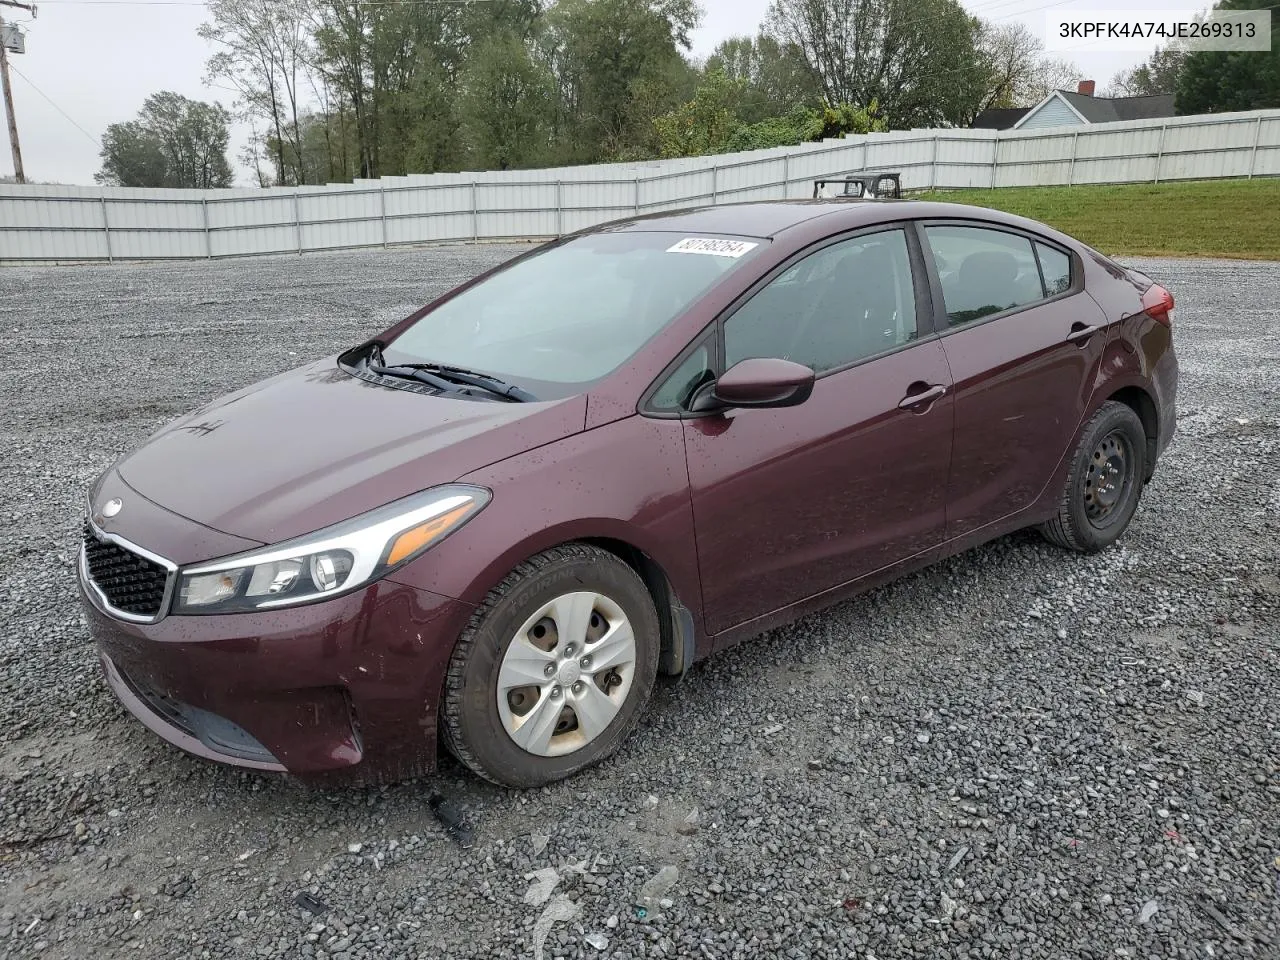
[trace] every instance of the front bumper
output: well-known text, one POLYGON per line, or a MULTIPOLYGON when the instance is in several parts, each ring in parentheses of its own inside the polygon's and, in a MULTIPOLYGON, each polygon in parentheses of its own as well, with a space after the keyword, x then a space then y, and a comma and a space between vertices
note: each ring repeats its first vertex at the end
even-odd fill
POLYGON ((124 705, 150 729, 169 742, 195 755, 239 767, 366 782, 408 778, 435 769, 439 697, 453 644, 472 613, 470 605, 386 580, 334 600, 272 611, 214 616, 169 616, 151 624, 129 623, 107 613, 81 579, 81 598, 109 685, 124 705))

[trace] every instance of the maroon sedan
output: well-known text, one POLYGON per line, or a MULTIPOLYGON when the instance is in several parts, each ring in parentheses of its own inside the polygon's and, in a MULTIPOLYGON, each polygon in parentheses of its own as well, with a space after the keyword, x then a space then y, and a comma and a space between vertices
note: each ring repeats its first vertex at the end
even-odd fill
POLYGON ((202 757, 260 770, 369 779, 415 775, 433 769, 439 739, 475 773, 521 788, 554 781, 610 755, 634 728, 658 673, 678 674, 708 654, 989 539, 1032 525, 1067 549, 1099 551, 1122 535, 1175 425, 1171 295, 1144 276, 1041 224, 981 209, 930 202, 758 203, 669 213, 604 226, 549 243, 451 292, 363 345, 241 390, 171 424, 113 466, 91 489, 79 578, 108 683, 127 708, 163 739, 202 757))

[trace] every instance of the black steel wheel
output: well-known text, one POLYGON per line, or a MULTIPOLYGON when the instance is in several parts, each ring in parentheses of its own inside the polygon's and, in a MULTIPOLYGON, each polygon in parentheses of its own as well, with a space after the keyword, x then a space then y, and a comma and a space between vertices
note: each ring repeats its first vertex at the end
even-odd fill
POLYGON ((1133 485, 1136 481, 1133 469, 1133 452, 1129 439, 1122 429, 1116 429, 1104 437, 1095 447, 1087 463, 1084 477, 1083 492, 1085 511, 1089 522, 1097 529, 1104 530, 1121 515, 1123 505, 1127 503, 1133 485))
POLYGON ((1096 552, 1115 542, 1124 532, 1137 509, 1146 473, 1146 436, 1141 420, 1131 407, 1110 400, 1100 408, 1081 430, 1056 516, 1039 528, 1046 538, 1062 547, 1082 552, 1096 552))

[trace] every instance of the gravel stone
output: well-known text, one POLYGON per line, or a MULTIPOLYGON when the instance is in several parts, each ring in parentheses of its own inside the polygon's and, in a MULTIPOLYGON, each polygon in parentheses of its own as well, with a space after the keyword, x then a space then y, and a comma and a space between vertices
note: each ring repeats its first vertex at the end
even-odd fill
MULTIPOLYGON (((523 247, 471 246, 187 263, 0 270, 0 428, 4 445, 0 561, 0 957, 401 958, 599 957, 590 935, 607 929, 610 958, 1059 958, 1280 956, 1280 345, 1280 276, 1274 263, 1138 260, 1134 265, 1173 288, 1181 377, 1179 430, 1121 543, 1097 556, 1065 554, 1030 532, 1017 533, 726 652, 658 688, 637 735, 603 767, 549 788, 520 794, 484 784, 447 761, 430 779, 334 792, 207 764, 168 747, 126 714, 105 688, 77 606, 74 570, 85 486, 114 459, 166 421, 222 394, 354 343, 523 247), (426 803, 437 792, 464 807, 480 829, 471 849, 452 842, 426 803), (680 872, 661 909, 637 917, 635 894, 667 864, 680 872), (547 907, 526 904, 527 876, 551 867, 561 878, 547 907), (697 832, 678 829, 698 809, 697 832)), ((298 410, 295 429, 324 429, 298 410)))

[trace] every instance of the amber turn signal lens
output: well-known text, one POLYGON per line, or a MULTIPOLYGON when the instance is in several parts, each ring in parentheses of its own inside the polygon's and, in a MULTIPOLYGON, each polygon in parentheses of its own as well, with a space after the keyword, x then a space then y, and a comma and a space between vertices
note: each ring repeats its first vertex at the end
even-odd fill
POLYGON ((399 534, 393 542, 386 561, 387 566, 393 566, 425 548, 438 539, 473 511, 474 505, 469 503, 458 507, 399 534))

